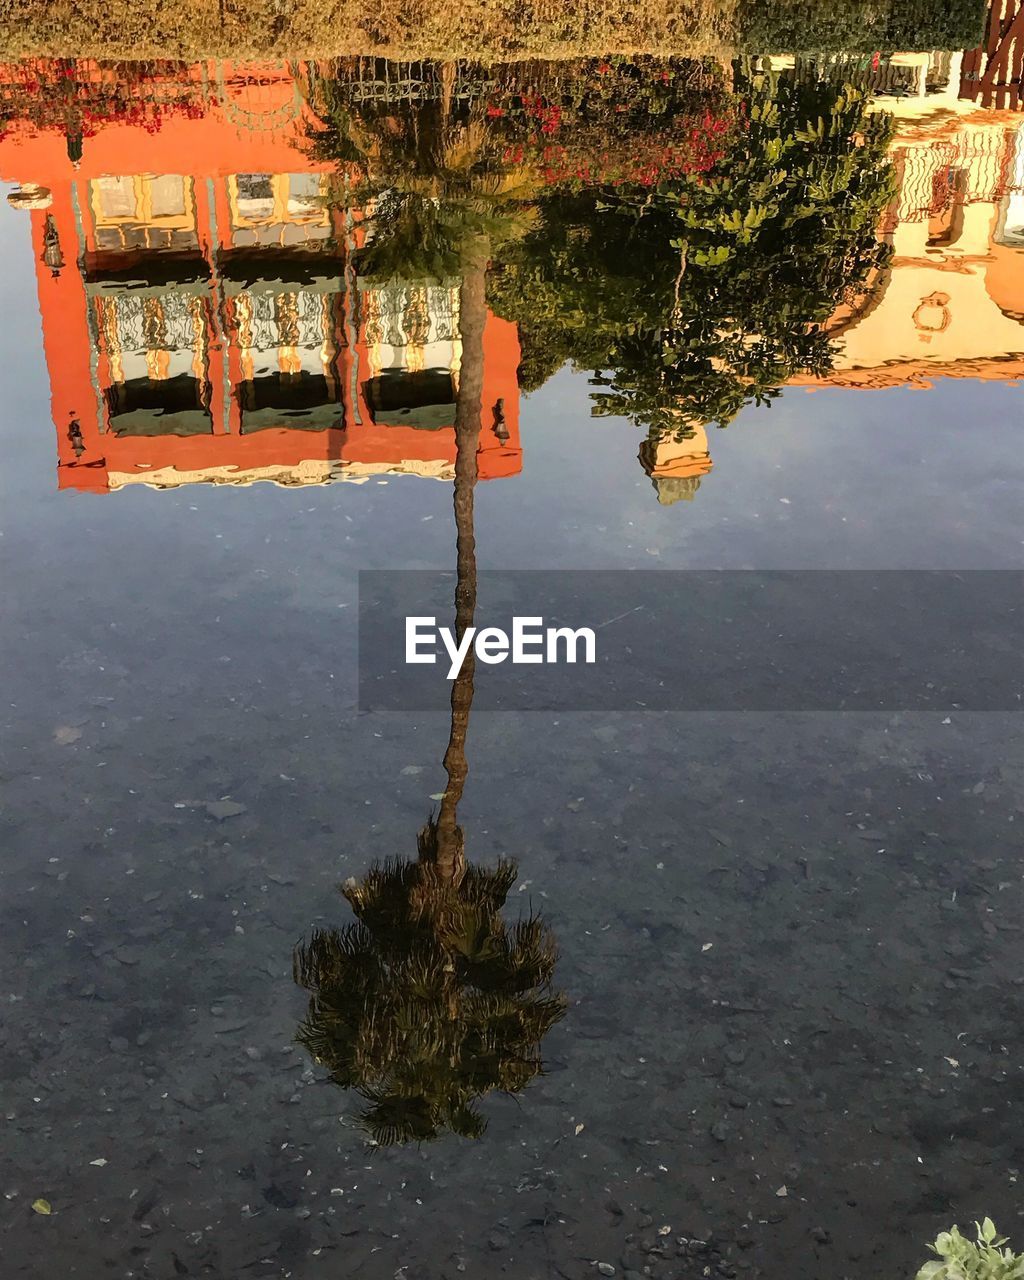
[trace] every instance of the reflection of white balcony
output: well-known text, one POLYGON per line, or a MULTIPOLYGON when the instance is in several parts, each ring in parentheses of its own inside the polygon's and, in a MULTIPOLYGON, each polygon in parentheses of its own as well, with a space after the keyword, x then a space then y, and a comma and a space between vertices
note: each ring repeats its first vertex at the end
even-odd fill
POLYGON ((335 348, 335 294, 312 289, 289 289, 276 285, 266 290, 242 290, 231 295, 231 337, 251 352, 271 352, 283 347, 305 349, 319 352, 335 348))
POLYGON ((423 347, 432 342, 452 343, 459 340, 458 320, 459 282, 443 282, 439 284, 413 283, 394 283, 378 285, 363 277, 358 283, 361 311, 366 330, 367 342, 397 348, 413 344, 423 347))
MULTIPOLYGON (((1014 146, 1013 161, 1007 184, 1009 189, 1001 204, 994 237, 996 243, 1011 247, 1024 247, 1024 123, 1017 128, 1014 146)), ((1020 307, 1024 311, 1024 299, 1020 307)))
POLYGON ((130 353, 143 353, 154 348, 157 338, 160 351, 185 354, 189 358, 205 348, 210 322, 209 300, 198 287, 169 290, 97 290, 93 305, 100 344, 108 354, 115 353, 125 360, 130 353))
POLYGON ((397 345, 386 343, 374 344, 371 350, 371 362, 382 371, 390 369, 422 369, 439 368, 450 369, 458 367, 459 348, 456 343, 449 341, 436 341, 424 343, 408 343, 397 345))
POLYGON ((190 349, 167 350, 161 349, 122 350, 119 359, 119 381, 129 381, 141 379, 168 380, 179 376, 194 377, 196 372, 196 353, 190 349))

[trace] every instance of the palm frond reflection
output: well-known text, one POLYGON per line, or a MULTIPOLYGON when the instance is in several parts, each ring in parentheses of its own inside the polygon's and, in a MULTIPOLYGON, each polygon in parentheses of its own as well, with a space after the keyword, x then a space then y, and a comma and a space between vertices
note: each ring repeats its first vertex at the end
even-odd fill
POLYGON ((294 979, 310 993, 309 1009, 296 1037, 339 1087, 356 1091, 367 1104, 357 1118, 373 1142, 386 1145, 437 1138, 445 1129, 464 1137, 480 1137, 488 1125, 475 1104, 489 1092, 519 1093, 543 1071, 540 1042, 565 1011, 566 999, 552 988, 557 949, 551 930, 535 915, 509 925, 500 914, 518 873, 514 862, 500 861, 494 869, 469 865, 457 881, 438 873, 432 861, 392 859, 371 868, 361 880, 349 880, 341 887, 358 920, 342 929, 317 930, 294 952, 294 979))

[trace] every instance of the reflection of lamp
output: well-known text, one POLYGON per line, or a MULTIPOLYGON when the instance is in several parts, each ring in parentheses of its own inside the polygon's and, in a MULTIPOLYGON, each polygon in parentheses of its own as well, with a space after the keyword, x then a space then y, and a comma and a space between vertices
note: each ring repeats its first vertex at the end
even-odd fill
POLYGON ((73 450, 79 459, 84 452, 86 447, 81 426, 77 418, 72 418, 68 426, 67 437, 73 450))
POLYGON ((53 277, 57 278, 65 264, 61 249, 57 228, 52 216, 47 214, 44 232, 44 248, 42 260, 51 270, 53 277))
POLYGON ((501 445, 505 445, 511 437, 506 424, 504 409, 504 398, 499 398, 496 402, 493 408, 494 421, 493 430, 496 437, 501 445))

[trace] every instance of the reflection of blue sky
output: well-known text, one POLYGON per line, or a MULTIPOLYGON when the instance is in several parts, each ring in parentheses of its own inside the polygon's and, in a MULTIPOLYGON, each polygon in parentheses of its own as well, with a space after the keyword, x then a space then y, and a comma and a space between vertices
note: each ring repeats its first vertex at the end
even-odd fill
MULTIPOLYGON (((500 563, 513 567, 545 563, 535 539, 545 525, 553 541, 546 554, 577 566, 704 567, 1018 567, 1022 559, 1021 511, 1024 494, 1023 416, 1020 387, 967 380, 940 380, 932 390, 791 390, 769 408, 748 408, 726 429, 708 431, 714 468, 693 500, 661 508, 635 457, 643 435, 623 420, 589 419, 584 403, 585 380, 563 371, 523 404, 523 480, 486 498, 500 507, 500 563)), ((490 555, 491 529, 485 523, 481 533, 490 555)))
MULTIPOLYGON (((29 1046, 8 1091, 19 1115, 5 1151, 68 1215, 63 1247, 99 1260, 92 1223, 109 1209, 119 1223, 132 1190, 168 1178, 169 1241, 179 1232, 184 1167, 191 1223, 217 1222, 225 1274, 241 1274, 255 1252, 238 1172, 252 1161, 259 1189, 296 1167, 324 1205, 346 1166, 358 1182, 365 1244, 386 1247, 361 1272, 375 1280, 415 1258, 447 1258, 455 1238, 485 1242, 497 1221, 556 1211, 572 1220, 572 1245, 552 1227, 554 1248, 576 1254, 588 1235, 573 1214, 606 1198, 603 1185, 691 1233, 720 1227, 744 1194, 766 1220, 782 1202, 794 1212, 764 1235, 798 1280, 822 1274, 807 1252, 807 1225, 823 1221, 871 1264, 848 1274, 913 1274, 905 1255, 946 1222, 906 1194, 925 1173, 957 1210, 975 1203, 1009 1223, 1019 1199, 1003 1174, 1017 1156, 1003 1111, 1021 1037, 991 1048, 993 1017, 1012 1007, 1019 968, 1021 753, 1015 716, 475 715, 463 821, 472 858, 516 855, 528 891, 517 898, 546 912, 564 948, 558 979, 578 1004, 548 1042, 555 1070, 523 1100, 489 1107, 493 1142, 434 1151, 437 1180, 414 1151, 405 1164, 344 1154, 320 1089, 288 1108, 294 1081, 277 1066, 301 1008, 290 977, 291 944, 315 922, 347 918, 334 886, 378 857, 408 851, 439 789, 447 716, 354 715, 356 569, 453 564, 451 486, 408 478, 326 487, 60 493, 27 218, 0 205, 0 297, 5 357, 0 366, 0 573, 7 842, 0 863, 0 900, 8 906, 9 1046, 29 1046), (725 1079, 690 1064, 718 1063, 733 1027, 749 1040, 749 1110, 733 1112, 725 1079), (245 1034, 265 1060, 250 1063, 207 1013, 228 994, 253 1022, 245 1034), (156 1031, 149 1048, 112 1052, 115 1018, 141 1016, 156 1031), (778 1093, 809 1100, 796 1130, 783 1130, 766 1101, 778 1093), (191 805, 227 795, 248 809, 223 827, 191 805), (100 1181, 89 1161, 109 1147, 114 1127, 126 1136, 100 1181), (977 988, 946 976, 963 955, 979 963, 977 988), (774 1197, 794 1159, 807 1171, 785 1203, 774 1197), (737 1141, 710 1144, 707 1130, 725 1113, 737 1141), (949 1143, 950 1122, 982 1126, 978 1140, 949 1143), (130 969, 110 954, 141 928, 130 969), (149 1054, 160 1055, 157 1089, 138 1081, 149 1054), (103 1000, 72 999, 95 974, 103 1000), (953 1052, 971 1066, 959 1080, 944 1071, 953 1052), (979 930, 995 908, 1011 932, 979 930), (724 1003, 765 1011, 722 1019, 724 1003), (62 1084, 34 1104, 37 1078, 62 1084), (888 1230, 898 1205, 907 1229, 888 1230), (58 726, 82 738, 60 746, 58 726)), ((693 501, 662 508, 636 459, 642 433, 625 421, 589 418, 587 379, 564 370, 522 404, 523 474, 476 490, 481 567, 884 566, 1020 565, 1024 480, 1020 387, 950 381, 929 392, 795 392, 709 436, 715 466, 693 501)), ((532 1231, 520 1248, 527 1269, 550 1268, 547 1234, 532 1231)), ((31 1258, 28 1211, 12 1224, 13 1256, 31 1258)))
POLYGON ((43 357, 29 212, 10 209, 4 196, 15 187, 0 183, 0 319, 3 335, 3 360, 0 364, 0 445, 3 449, 4 465, 0 470, 0 485, 5 490, 16 483, 15 473, 23 448, 34 453, 42 445, 50 462, 51 472, 50 488, 54 487, 55 448, 49 410, 49 386, 43 357), (32 413, 42 417, 30 439, 25 418, 32 413))
MULTIPOLYGON (((929 391, 790 390, 769 409, 748 408, 725 430, 708 432, 714 467, 693 500, 662 508, 636 457, 643 433, 625 420, 590 418, 587 377, 564 370, 522 402, 523 474, 480 486, 476 497, 481 566, 680 567, 1017 567, 1021 562, 1024 461, 1020 388, 1001 384, 946 380, 929 391)), ((450 488, 410 478, 286 491, 267 485, 232 491, 199 486, 161 493, 145 489, 103 496, 57 494, 55 446, 26 215, 1 206, 0 211, 0 304, 7 319, 1 381, 6 535, 23 548, 18 564, 30 582, 42 556, 53 567, 87 531, 101 544, 118 546, 118 575, 101 559, 88 569, 102 580, 91 585, 115 607, 124 571, 134 564, 143 578, 179 580, 180 598, 187 597, 190 571, 211 578, 233 594, 250 575, 287 585, 289 598, 313 608, 354 595, 354 571, 360 567, 443 566, 453 553, 450 488)))

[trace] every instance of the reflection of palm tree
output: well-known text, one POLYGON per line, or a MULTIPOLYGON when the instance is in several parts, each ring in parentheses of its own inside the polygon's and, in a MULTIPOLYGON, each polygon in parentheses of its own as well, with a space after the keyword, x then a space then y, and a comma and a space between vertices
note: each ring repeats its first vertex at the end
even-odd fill
MULTIPOLYGON (((419 833, 417 861, 392 860, 371 869, 361 882, 350 878, 342 888, 359 921, 339 930, 317 930, 294 954, 295 979, 311 993, 309 1011, 297 1037, 339 1086, 355 1089, 368 1102, 360 1120, 375 1141, 384 1144, 431 1139, 447 1128, 462 1136, 479 1137, 487 1125, 473 1103, 489 1091, 519 1092, 542 1071, 539 1042, 565 1011, 565 998, 551 989, 557 950, 551 930, 535 915, 509 927, 500 912, 518 873, 515 863, 503 860, 492 870, 467 864, 457 812, 468 770, 465 747, 474 687, 474 659, 470 652, 452 686, 450 734, 444 760, 448 781, 438 812, 419 833)), ((454 508, 457 534, 456 631, 459 639, 473 623, 476 604, 474 505, 483 382, 483 343, 486 311, 485 277, 489 252, 488 232, 471 218, 461 222, 458 237, 440 243, 441 252, 459 258, 462 357, 456 403, 454 508)))
MULTIPOLYGON (((444 759, 448 782, 438 815, 419 832, 417 861, 391 860, 341 887, 359 920, 341 930, 317 930, 294 954, 295 979, 311 993, 309 1011, 297 1037, 340 1087, 356 1089, 368 1104, 360 1120, 376 1143, 387 1144, 436 1138, 445 1127, 465 1137, 479 1137, 487 1126, 473 1102, 489 1091, 519 1092, 542 1071, 539 1042, 565 1011, 565 998, 551 989, 557 950, 551 930, 535 915, 509 927, 500 912, 518 873, 515 863, 503 860, 492 870, 467 864, 457 812, 467 773, 465 746, 473 694, 474 661, 469 654, 452 688, 450 737, 444 759)), ((455 613, 458 636, 474 622, 476 585, 473 503, 480 421, 484 303, 483 271, 467 270, 461 293, 464 362, 457 403, 457 451, 454 499, 458 545, 455 613)))
MULTIPOLYGON (((310 135, 314 154, 341 164, 358 161, 364 171, 367 193, 373 193, 372 238, 360 257, 360 273, 381 279, 460 278, 459 327, 462 347, 455 428, 457 446, 454 497, 458 552, 456 627, 458 640, 472 623, 476 597, 473 491, 476 482, 483 382, 483 338, 486 321, 486 273, 493 245, 524 233, 533 218, 524 203, 523 180, 491 162, 485 155, 487 136, 482 102, 454 101, 457 66, 452 62, 430 65, 423 71, 435 93, 422 101, 400 101, 356 111, 351 100, 352 83, 314 76, 307 91, 323 124, 310 135)), ((442 877, 456 879, 464 869, 463 836, 455 816, 466 778, 465 738, 473 687, 474 659, 470 652, 452 689, 452 730, 444 761, 449 781, 437 816, 421 834, 421 851, 434 860, 442 877)))
POLYGON ((342 887, 359 921, 339 930, 318 930, 295 951, 295 979, 311 992, 310 1007, 297 1038, 341 1087, 355 1089, 368 1104, 359 1119, 376 1143, 387 1144, 433 1138, 447 1128, 462 1136, 479 1137, 487 1125, 473 1103, 493 1089, 516 1094, 541 1072, 540 1041, 564 1012, 564 998, 550 990, 556 956, 554 937, 539 918, 530 916, 509 928, 500 912, 518 872, 514 863, 502 861, 492 870, 467 865, 457 883, 444 877, 422 851, 419 861, 391 860, 342 887))
POLYGON ((537 179, 520 168, 498 161, 493 152, 496 142, 488 132, 483 99, 454 99, 457 64, 441 63, 418 68, 424 80, 425 98, 377 103, 356 100, 357 83, 342 74, 329 78, 312 71, 305 91, 320 123, 309 130, 308 141, 312 156, 346 170, 345 199, 357 196, 368 200, 371 212, 366 224, 373 237, 360 255, 360 272, 382 278, 451 278, 469 259, 484 268, 490 248, 475 256, 468 247, 485 242, 492 246, 521 234, 533 223, 533 212, 527 203, 537 194, 537 179), (353 184, 352 167, 362 174, 353 184))

